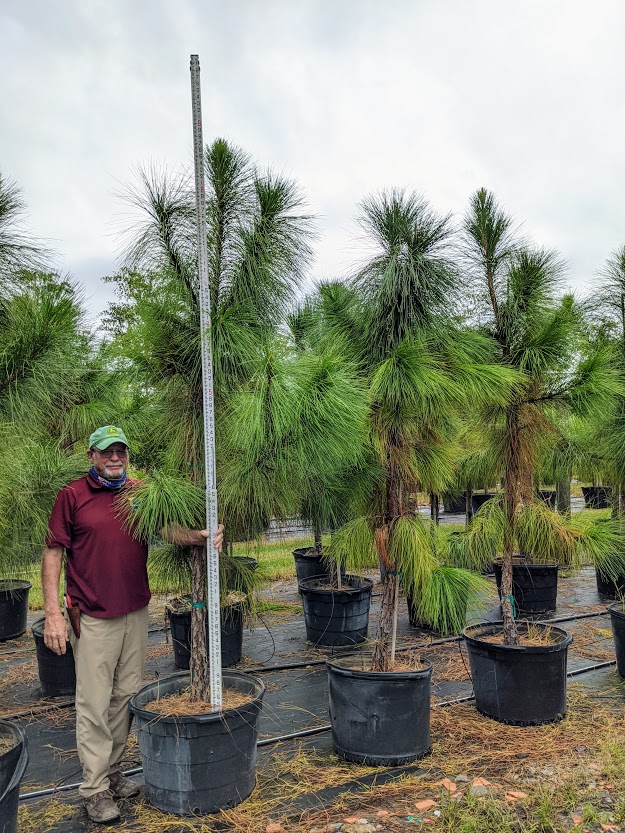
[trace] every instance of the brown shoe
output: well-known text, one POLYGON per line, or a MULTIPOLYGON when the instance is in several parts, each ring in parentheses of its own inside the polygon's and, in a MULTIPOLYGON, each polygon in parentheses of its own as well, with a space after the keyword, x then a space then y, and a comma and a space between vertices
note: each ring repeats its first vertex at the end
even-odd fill
POLYGON ((140 791, 140 787, 137 783, 126 777, 120 771, 116 771, 109 774, 110 789, 115 799, 123 799, 132 797, 138 795, 140 791))
POLYGON ((99 823, 105 823, 113 821, 120 817, 119 807, 113 800, 112 792, 109 790, 104 790, 86 798, 84 802, 87 813, 91 821, 99 823))

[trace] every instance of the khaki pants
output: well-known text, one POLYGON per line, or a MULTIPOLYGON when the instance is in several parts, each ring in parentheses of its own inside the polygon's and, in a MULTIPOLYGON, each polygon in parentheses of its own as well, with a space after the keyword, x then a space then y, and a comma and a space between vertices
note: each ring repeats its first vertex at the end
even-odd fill
POLYGON ((82 614, 81 619, 80 639, 76 639, 70 626, 70 638, 75 657, 76 677, 76 730, 78 753, 83 769, 83 781, 79 790, 82 797, 86 798, 109 787, 109 774, 117 770, 124 754, 131 723, 128 705, 130 699, 141 687, 147 647, 148 611, 147 607, 127 615, 111 619, 101 619, 82 614))

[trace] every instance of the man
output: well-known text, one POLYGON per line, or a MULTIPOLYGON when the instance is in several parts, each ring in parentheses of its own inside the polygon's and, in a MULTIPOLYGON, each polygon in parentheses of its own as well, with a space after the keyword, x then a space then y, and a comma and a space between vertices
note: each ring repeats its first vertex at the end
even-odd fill
MULTIPOLYGON (((131 721, 128 705, 130 699, 141 687, 147 644, 149 590, 147 571, 147 543, 131 536, 116 510, 115 499, 127 483, 126 472, 129 460, 129 444, 123 431, 115 426, 103 426, 91 435, 87 452, 92 466, 89 473, 61 489, 53 507, 42 562, 42 577, 45 617, 44 640, 46 645, 58 654, 65 654, 68 637, 74 652, 77 683, 76 691, 77 747, 83 770, 83 779, 80 789, 90 820, 107 823, 119 817, 119 808, 114 799, 131 797, 139 792, 139 786, 122 775, 119 766, 124 754, 131 721), (63 550, 66 554, 66 602, 71 631, 59 606, 59 585, 63 550)), ((167 533, 167 540, 177 544, 205 546, 207 530, 176 529, 167 533)), ((221 524, 213 544, 221 551, 223 528, 221 524)))

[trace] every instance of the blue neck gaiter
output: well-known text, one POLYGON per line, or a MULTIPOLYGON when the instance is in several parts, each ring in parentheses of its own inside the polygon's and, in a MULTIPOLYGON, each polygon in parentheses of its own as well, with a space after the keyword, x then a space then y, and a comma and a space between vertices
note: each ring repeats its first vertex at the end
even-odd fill
POLYGON ((91 467, 89 473, 93 480, 105 488, 112 490, 118 490, 125 484, 127 476, 125 471, 122 477, 116 480, 108 480, 104 478, 96 471, 94 467, 91 467))

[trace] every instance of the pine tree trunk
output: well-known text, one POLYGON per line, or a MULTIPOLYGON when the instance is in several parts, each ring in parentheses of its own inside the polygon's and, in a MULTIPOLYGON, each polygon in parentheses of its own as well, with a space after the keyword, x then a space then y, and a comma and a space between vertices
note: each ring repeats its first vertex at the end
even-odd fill
POLYGON ((383 585, 376 643, 372 663, 372 671, 390 671, 391 659, 391 647, 395 601, 397 596, 396 587, 399 581, 398 575, 387 571, 383 585))
POLYGON ((468 483, 466 488, 465 507, 465 525, 468 526, 473 516, 472 503, 472 496, 473 492, 472 488, 472 484, 468 483))
POLYGON ((519 430, 519 415, 517 407, 513 406, 506 411, 506 461, 504 495, 504 510, 506 519, 504 535, 504 556, 501 585, 501 602, 503 618, 503 626, 504 644, 509 645, 518 645, 518 633, 514 617, 513 603, 512 564, 515 537, 514 532, 517 507, 520 501, 521 483, 521 454, 519 430))
POLYGON ((431 518, 438 526, 439 522, 439 517, 440 503, 438 495, 434 493, 430 493, 430 502, 431 518))
POLYGON ((315 520, 313 526, 314 544, 315 552, 320 553, 322 549, 322 531, 321 526, 317 520, 315 520))
POLYGON ((376 531, 376 545, 378 557, 387 566, 387 572, 384 580, 376 640, 372 663, 372 671, 389 671, 391 666, 391 646, 393 634, 394 615, 398 597, 399 565, 389 559, 390 537, 392 535, 393 521, 400 519, 402 506, 401 483, 395 471, 395 467, 390 463, 387 477, 386 492, 387 500, 385 524, 383 528, 376 531))
POLYGON ((570 477, 559 479, 556 483, 556 508, 559 513, 569 516, 571 511, 571 486, 570 477))
POLYGON ((206 612, 207 576, 206 547, 193 547, 192 574, 192 600, 194 604, 191 614, 191 643, 190 660, 191 682, 191 695, 192 699, 206 702, 210 702, 209 668, 206 635, 206 612), (194 606, 204 603, 201 607, 194 606))

